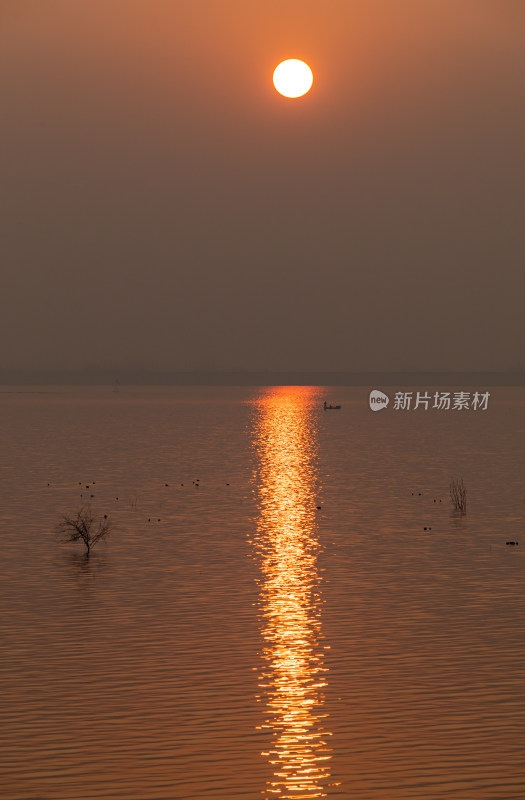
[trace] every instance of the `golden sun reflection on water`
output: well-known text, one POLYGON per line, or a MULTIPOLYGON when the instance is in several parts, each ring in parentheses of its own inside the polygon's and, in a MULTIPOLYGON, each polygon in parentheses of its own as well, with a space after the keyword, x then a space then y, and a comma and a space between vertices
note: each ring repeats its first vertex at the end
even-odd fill
POLYGON ((265 753, 274 768, 274 776, 265 793, 267 797, 277 797, 290 799, 326 797, 330 771, 331 749, 327 743, 331 734, 326 730, 323 708, 327 670, 322 659, 325 647, 322 639, 320 581, 317 565, 319 546, 316 534, 317 476, 316 468, 317 446, 314 404, 317 400, 317 389, 305 387, 275 387, 259 397, 254 442, 257 460, 257 485, 259 512, 255 545, 262 575, 260 586, 260 617, 264 645, 262 654, 266 665, 259 685, 263 691, 260 698, 265 704, 263 727, 272 731, 272 749, 265 753))

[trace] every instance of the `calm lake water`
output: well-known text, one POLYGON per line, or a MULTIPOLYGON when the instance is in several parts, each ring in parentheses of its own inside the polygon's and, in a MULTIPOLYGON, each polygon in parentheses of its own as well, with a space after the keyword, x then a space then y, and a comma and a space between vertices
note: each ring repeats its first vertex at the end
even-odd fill
POLYGON ((493 388, 487 411, 369 411, 367 389, 298 387, 244 388, 157 388, 12 390, 0 392, 1 453, 0 666, 0 796, 5 800, 172 800, 346 798, 350 800, 524 799, 525 793, 525 390, 493 388), (87 503, 119 524, 115 532, 86 559, 80 546, 58 544, 54 530, 60 515, 87 503), (448 494, 449 479, 462 476, 468 489, 468 512, 462 516, 453 511, 448 494), (342 403, 341 411, 323 412, 323 400, 342 403))

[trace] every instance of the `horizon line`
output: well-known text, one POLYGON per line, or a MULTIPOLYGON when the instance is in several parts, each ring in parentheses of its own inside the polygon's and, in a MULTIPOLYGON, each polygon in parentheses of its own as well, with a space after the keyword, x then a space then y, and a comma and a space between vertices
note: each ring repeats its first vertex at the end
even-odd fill
POLYGON ((140 385, 151 386, 176 385, 187 386, 323 385, 328 386, 409 385, 421 384, 434 385, 455 384, 472 385, 525 386, 525 370, 355 370, 253 370, 245 369, 215 370, 150 370, 130 369, 120 370, 91 368, 79 370, 55 369, 36 370, 28 369, 0 369, 0 386, 48 386, 52 385, 91 386, 140 385))

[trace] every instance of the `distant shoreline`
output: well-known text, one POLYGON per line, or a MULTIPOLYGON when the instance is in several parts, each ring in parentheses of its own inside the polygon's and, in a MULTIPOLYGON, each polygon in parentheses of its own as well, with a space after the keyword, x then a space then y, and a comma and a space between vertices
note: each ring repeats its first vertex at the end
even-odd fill
POLYGON ((54 370, 42 371, 18 370, 0 370, 0 386, 118 386, 246 386, 299 385, 322 386, 447 386, 462 387, 513 386, 520 387, 525 386, 525 372, 470 372, 450 371, 446 372, 402 371, 396 372, 376 371, 372 372, 272 371, 204 371, 152 372, 124 371, 120 372, 96 371, 70 372, 54 370))

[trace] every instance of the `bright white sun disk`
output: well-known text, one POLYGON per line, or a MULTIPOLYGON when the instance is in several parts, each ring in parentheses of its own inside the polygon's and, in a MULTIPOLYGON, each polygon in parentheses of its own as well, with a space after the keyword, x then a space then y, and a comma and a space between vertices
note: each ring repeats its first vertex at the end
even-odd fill
POLYGON ((307 93, 311 88, 313 81, 313 76, 312 71, 306 63, 297 59, 287 59, 278 65, 273 74, 273 82, 276 89, 281 95, 290 98, 297 98, 307 93))

